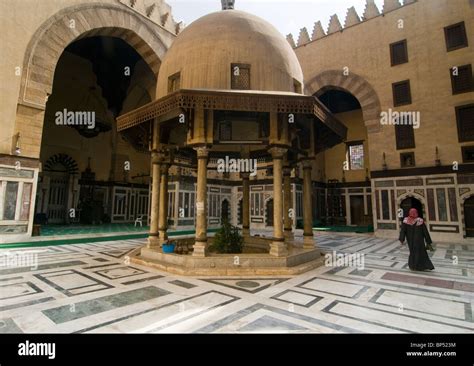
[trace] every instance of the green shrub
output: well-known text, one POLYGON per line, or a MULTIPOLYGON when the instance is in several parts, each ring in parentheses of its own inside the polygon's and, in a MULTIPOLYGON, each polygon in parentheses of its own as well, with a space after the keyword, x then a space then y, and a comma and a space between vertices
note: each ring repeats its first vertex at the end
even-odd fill
POLYGON ((214 252, 221 253, 230 253, 234 254, 238 253, 242 253, 243 247, 243 237, 240 233, 238 228, 231 225, 228 221, 224 221, 221 228, 217 232, 215 236, 212 244, 209 248, 209 250, 214 252))

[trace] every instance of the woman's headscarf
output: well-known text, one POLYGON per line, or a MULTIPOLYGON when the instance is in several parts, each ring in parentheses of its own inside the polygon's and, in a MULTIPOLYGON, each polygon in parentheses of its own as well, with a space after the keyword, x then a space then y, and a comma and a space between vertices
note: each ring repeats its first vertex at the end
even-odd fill
POLYGON ((414 225, 416 224, 418 226, 423 224, 424 223, 423 219, 419 217, 418 210, 415 208, 411 208, 409 211, 409 215, 405 218, 403 222, 406 224, 410 225, 414 225))

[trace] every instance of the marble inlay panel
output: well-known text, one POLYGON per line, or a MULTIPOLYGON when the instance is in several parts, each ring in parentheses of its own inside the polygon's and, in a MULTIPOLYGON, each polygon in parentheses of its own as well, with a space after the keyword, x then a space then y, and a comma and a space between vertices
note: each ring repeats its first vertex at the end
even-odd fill
POLYGON ((57 324, 58 324, 93 315, 113 309, 152 299, 169 294, 169 292, 152 286, 124 292, 113 295, 106 296, 92 300, 83 301, 74 304, 74 311, 71 311, 71 306, 67 305, 45 310, 43 310, 43 314, 45 315, 57 324))

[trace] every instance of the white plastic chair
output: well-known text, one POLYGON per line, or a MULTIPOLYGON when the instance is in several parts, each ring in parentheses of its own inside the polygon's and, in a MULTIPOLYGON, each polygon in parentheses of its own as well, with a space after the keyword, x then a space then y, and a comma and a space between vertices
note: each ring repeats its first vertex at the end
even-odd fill
POLYGON ((140 227, 143 227, 143 216, 140 216, 136 218, 134 225, 136 228, 137 224, 140 224, 140 227))

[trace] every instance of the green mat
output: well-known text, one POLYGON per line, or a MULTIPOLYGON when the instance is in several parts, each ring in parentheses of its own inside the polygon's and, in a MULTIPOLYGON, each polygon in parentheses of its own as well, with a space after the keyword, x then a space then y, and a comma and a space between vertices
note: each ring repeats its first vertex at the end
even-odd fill
POLYGON ((362 233, 370 233, 374 232, 374 230, 372 226, 329 226, 327 227, 314 227, 313 229, 314 231, 335 232, 343 232, 362 233))
MULTIPOLYGON (((7 249, 27 247, 38 247, 53 246, 73 244, 81 244, 97 242, 113 241, 135 239, 142 239, 148 237, 148 233, 139 233, 133 234, 118 235, 103 237, 90 237, 71 239, 60 239, 40 241, 35 241, 14 243, 10 243, 0 244, 0 249, 3 248, 7 249)), ((169 232, 168 235, 169 237, 184 235, 190 235, 195 234, 195 230, 189 230, 187 231, 179 231, 169 232)), ((215 232, 219 229, 217 228, 207 230, 210 233, 215 232)))

